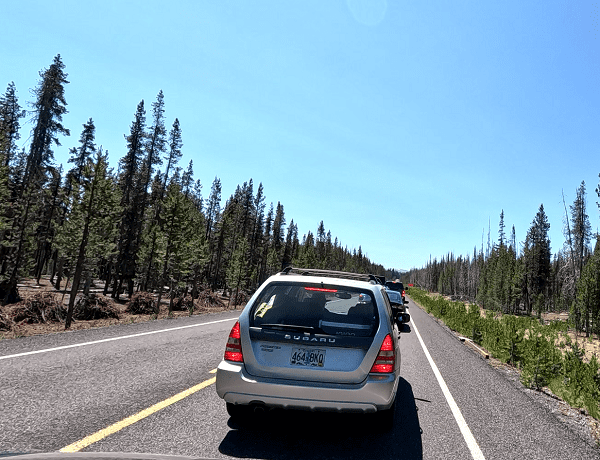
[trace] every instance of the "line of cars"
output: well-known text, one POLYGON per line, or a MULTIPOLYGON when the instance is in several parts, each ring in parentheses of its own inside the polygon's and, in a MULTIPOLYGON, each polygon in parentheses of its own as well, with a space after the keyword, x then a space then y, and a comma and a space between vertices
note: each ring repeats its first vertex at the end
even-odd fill
POLYGON ((245 419, 256 413, 274 409, 296 409, 316 411, 353 412, 369 414, 380 429, 389 430, 394 424, 396 393, 400 376, 400 332, 404 324, 410 321, 403 295, 396 284, 390 288, 381 277, 323 270, 289 268, 269 278, 252 296, 231 331, 227 341, 224 358, 217 368, 216 391, 226 403, 227 411, 232 418, 245 419))

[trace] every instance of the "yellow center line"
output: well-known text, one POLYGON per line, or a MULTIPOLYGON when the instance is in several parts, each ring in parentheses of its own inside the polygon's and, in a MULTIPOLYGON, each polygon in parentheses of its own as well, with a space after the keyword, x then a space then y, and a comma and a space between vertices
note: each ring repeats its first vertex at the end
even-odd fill
MULTIPOLYGON (((78 441, 60 449, 60 452, 77 452, 105 438, 110 435, 115 433, 126 427, 135 423, 193 394, 194 393, 215 383, 217 377, 213 377, 152 406, 107 427, 78 441)), ((216 369, 210 372, 215 373, 216 369)))

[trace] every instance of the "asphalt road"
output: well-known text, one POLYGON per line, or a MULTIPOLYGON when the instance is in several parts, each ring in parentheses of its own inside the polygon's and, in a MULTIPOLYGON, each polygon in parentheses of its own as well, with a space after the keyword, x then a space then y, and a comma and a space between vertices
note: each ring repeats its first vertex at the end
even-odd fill
POLYGON ((410 332, 401 333, 402 357, 402 378, 399 389, 396 425, 391 433, 375 432, 367 417, 330 414, 291 413, 273 413, 255 420, 249 425, 237 426, 228 417, 224 403, 215 393, 213 372, 222 357, 227 336, 238 314, 234 312, 158 321, 44 336, 0 341, 0 454, 48 452, 68 448, 85 452, 141 452, 211 458, 304 459, 324 458, 431 459, 599 459, 600 452, 561 422, 547 409, 532 398, 519 385, 491 367, 481 356, 466 346, 410 301, 409 311, 411 315, 410 332))

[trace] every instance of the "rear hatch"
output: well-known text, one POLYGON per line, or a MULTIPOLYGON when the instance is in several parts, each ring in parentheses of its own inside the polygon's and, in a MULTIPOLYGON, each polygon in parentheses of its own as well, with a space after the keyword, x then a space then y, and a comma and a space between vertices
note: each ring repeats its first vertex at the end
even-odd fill
POLYGON ((374 298, 371 290, 343 286, 319 284, 278 282, 267 287, 256 300, 249 312, 249 326, 248 330, 251 352, 244 351, 246 369, 249 374, 262 377, 311 382, 356 384, 361 382, 367 377, 378 350, 373 350, 373 340, 378 328, 379 318, 374 298))

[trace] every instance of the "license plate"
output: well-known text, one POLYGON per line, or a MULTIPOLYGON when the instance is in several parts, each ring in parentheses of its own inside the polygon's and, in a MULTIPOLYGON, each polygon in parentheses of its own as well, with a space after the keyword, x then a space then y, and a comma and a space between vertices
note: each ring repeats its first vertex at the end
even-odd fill
POLYGON ((321 349, 307 348, 293 348, 292 351, 290 362, 291 365, 301 366, 316 367, 324 367, 325 356, 326 350, 321 349))

